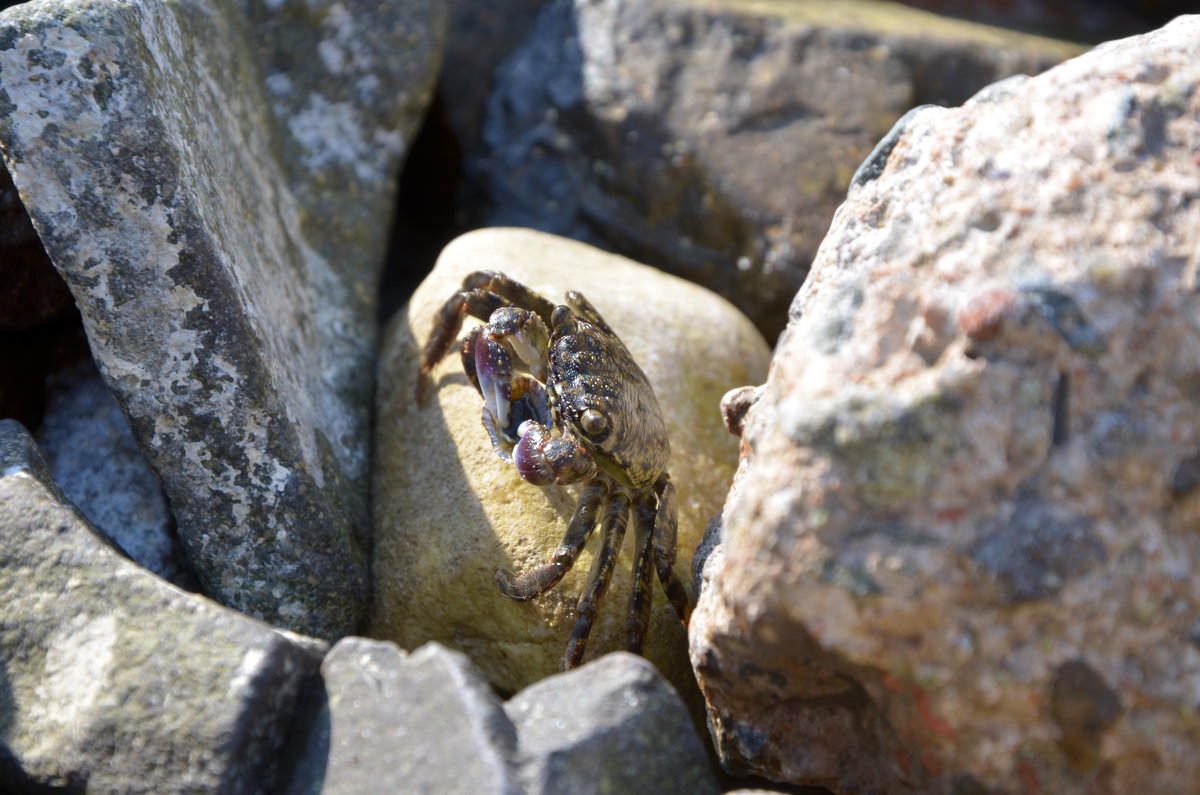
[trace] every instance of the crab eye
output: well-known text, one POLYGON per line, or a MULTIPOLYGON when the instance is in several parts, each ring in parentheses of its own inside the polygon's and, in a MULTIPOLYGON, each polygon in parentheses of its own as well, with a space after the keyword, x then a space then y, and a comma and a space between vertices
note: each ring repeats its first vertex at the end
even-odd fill
POLYGON ((590 407, 582 413, 579 418, 579 426, 587 436, 594 437, 604 433, 609 429, 609 423, 607 417, 599 411, 590 407))

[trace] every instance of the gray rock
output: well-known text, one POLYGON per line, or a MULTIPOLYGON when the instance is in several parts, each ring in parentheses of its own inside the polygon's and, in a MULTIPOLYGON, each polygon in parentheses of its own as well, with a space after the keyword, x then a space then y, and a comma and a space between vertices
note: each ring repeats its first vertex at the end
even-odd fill
POLYGON ((446 45, 446 55, 439 83, 441 107, 449 127, 463 146, 474 146, 480 134, 486 99, 492 88, 495 69, 523 42, 532 27, 539 10, 548 0, 498 0, 482 4, 474 0, 452 0, 449 4, 451 10, 450 33, 446 45))
POLYGON ((714 793, 719 791, 703 747, 686 708, 673 688, 646 659, 624 652, 614 652, 572 671, 554 676, 525 688, 503 707, 516 726, 519 739, 518 752, 522 779, 529 793, 714 793))
POLYGON ((183 592, 126 560, 106 543, 58 493, 29 435, 15 421, 0 421, 0 591, 6 598, 0 643, 0 792, 40 791, 52 786, 67 792, 161 793, 185 791, 243 793, 271 792, 278 773, 277 754, 286 739, 298 693, 316 674, 321 648, 293 642, 264 625, 200 597, 183 592))
POLYGON ((1080 50, 1077 46, 943 18, 888 3, 778 0, 757 3, 717 2, 555 0, 543 10, 528 41, 500 68, 488 106, 481 145, 468 155, 469 172, 492 206, 482 219, 491 224, 533 227, 586 241, 688 277, 731 299, 772 338, 783 327, 787 303, 803 279, 815 250, 859 163, 900 115, 916 104, 962 102, 983 85, 1012 73, 1041 70, 1080 50))
POLYGON ((40 242, 8 172, 0 162, 0 259, 5 263, 0 273, 0 332, 26 329, 51 320, 63 314, 71 304, 71 296, 61 276, 55 271, 40 242))
POLYGON ((35 437, 53 479, 67 497, 97 530, 113 541, 135 562, 176 585, 195 590, 194 576, 187 565, 175 530, 174 519, 155 473, 150 469, 138 448, 123 414, 90 359, 54 375, 50 380, 46 412, 35 437))
POLYGON ((1200 245, 1200 16, 1189 16, 1151 34, 1109 43, 1034 78, 1003 80, 959 108, 922 109, 898 134, 877 175, 851 189, 812 265, 760 399, 744 413, 740 483, 723 510, 723 559, 711 559, 690 631, 691 653, 722 760, 732 770, 844 792, 1184 792, 1200 781, 1200 711, 1199 591, 1200 497, 1194 468, 1200 443, 1200 297, 1196 291, 1200 245))
POLYGON ((391 643, 350 636, 340 641, 321 664, 326 696, 321 715, 308 737, 302 766, 293 777, 288 793, 354 794, 372 792, 463 793, 520 793, 514 762, 516 734, 494 693, 465 656, 433 642, 410 654, 391 643))
POLYGON ((94 355, 174 507, 181 537, 206 593, 231 606, 280 626, 323 637, 340 636, 357 625, 367 596, 366 437, 374 345, 374 289, 386 237, 396 168, 432 88, 446 12, 431 0, 343 2, 330 7, 294 2, 75 2, 59 1, 19 5, 0 14, 0 148, 51 259, 64 276, 82 312, 94 355))

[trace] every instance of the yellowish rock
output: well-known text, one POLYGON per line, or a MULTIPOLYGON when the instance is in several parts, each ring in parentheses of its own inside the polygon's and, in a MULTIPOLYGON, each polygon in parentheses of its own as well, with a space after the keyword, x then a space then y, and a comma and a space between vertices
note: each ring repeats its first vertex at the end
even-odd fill
MULTIPOLYGON (((374 474, 374 596, 368 633, 374 637, 392 640, 409 650, 433 639, 468 653, 497 689, 513 692, 556 671, 575 619, 574 604, 590 569, 597 532, 569 574, 552 591, 528 603, 503 598, 493 577, 497 569, 519 572, 546 561, 559 542, 576 503, 579 486, 540 488, 529 484, 495 454, 481 422, 481 399, 464 374, 456 348, 433 372, 433 386, 423 408, 416 407, 414 395, 419 350, 428 337, 436 309, 458 289, 465 274, 478 269, 502 271, 558 302, 569 288, 581 291, 599 310, 629 348, 651 381, 667 422, 673 448, 669 469, 679 496, 679 555, 676 572, 689 583, 690 559, 708 519, 720 509, 736 463, 738 441, 723 429, 718 400, 729 387, 765 381, 770 351, 752 324, 725 300, 699 286, 583 244, 529 230, 487 229, 464 235, 445 248, 435 268, 386 329, 380 368, 374 474)), ((691 675, 686 656, 686 634, 657 584, 646 654, 679 688, 687 690, 691 675)), ((591 637, 586 659, 622 648, 632 569, 630 531, 591 637)))

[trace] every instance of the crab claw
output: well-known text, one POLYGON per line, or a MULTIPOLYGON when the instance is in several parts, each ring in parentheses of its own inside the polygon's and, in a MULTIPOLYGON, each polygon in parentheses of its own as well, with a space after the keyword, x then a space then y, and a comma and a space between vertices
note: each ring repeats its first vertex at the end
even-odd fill
POLYGON ((512 306, 498 308, 492 315, 485 329, 486 336, 494 340, 503 341, 507 348, 531 374, 536 380, 545 383, 547 379, 547 372, 545 352, 549 344, 549 333, 543 321, 537 314, 512 306))
POLYGON ((521 477, 533 484, 543 486, 556 483, 560 485, 574 483, 593 477, 596 471, 595 462, 585 448, 570 438, 554 438, 545 426, 532 420, 523 423, 518 430, 520 438, 512 454, 513 461, 521 477))
POLYGON ((552 421, 544 388, 530 377, 516 374, 511 381, 510 391, 511 401, 507 404, 509 411, 509 425, 500 426, 485 403, 482 412, 482 422, 491 440, 494 450, 502 460, 511 463, 513 446, 519 439, 519 429, 525 423, 530 421, 546 425, 552 421))
POLYGON ((509 426, 509 411, 512 398, 512 357, 509 349, 503 342, 480 335, 475 346, 475 356, 476 374, 480 391, 484 399, 486 409, 500 430, 509 426))

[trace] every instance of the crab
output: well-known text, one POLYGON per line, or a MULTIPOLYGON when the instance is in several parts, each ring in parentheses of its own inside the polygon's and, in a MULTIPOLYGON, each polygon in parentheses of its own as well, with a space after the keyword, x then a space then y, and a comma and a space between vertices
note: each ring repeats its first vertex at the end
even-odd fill
POLYGON ((416 391, 417 404, 422 405, 434 366, 450 351, 467 315, 486 321, 460 339, 463 369, 483 398, 482 423, 499 458, 513 465, 522 479, 537 486, 580 484, 577 504, 560 543, 547 562, 515 576, 498 569, 494 577, 503 596, 524 602, 552 590, 571 568, 598 522, 601 528, 600 547, 575 609, 576 621, 562 660, 563 670, 579 666, 632 513, 636 552, 626 626, 626 649, 639 655, 647 632, 655 573, 681 621, 686 625, 691 611, 690 598, 673 568, 676 555, 677 517, 675 490, 667 470, 670 446, 663 416, 648 379, 618 336, 584 295, 571 290, 559 306, 501 272, 479 271, 466 275, 461 288, 446 301, 434 319, 431 336, 421 352, 416 391))

